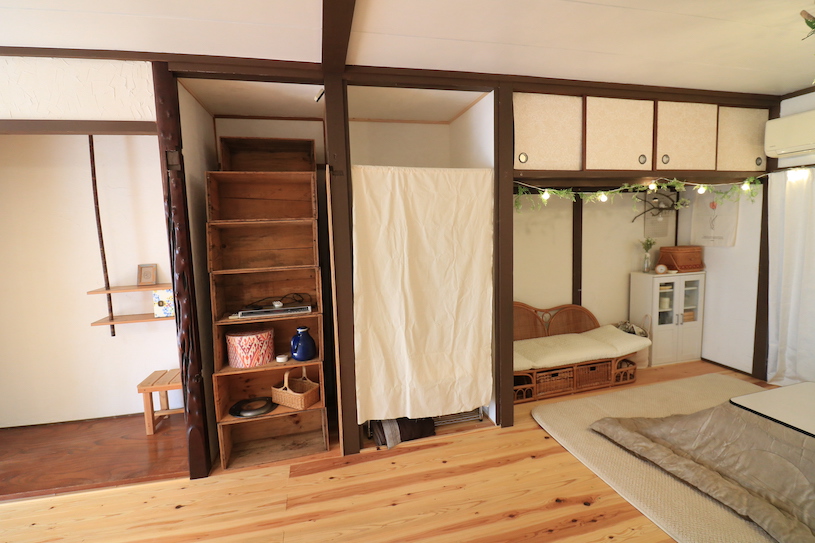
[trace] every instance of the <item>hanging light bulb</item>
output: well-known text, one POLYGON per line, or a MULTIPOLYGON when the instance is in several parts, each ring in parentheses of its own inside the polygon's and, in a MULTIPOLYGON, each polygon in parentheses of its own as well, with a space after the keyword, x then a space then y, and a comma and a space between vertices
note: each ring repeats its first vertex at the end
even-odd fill
POLYGON ((655 182, 653 181, 648 185, 648 189, 651 191, 655 191, 657 188, 657 186, 655 182))
POLYGON ((545 189, 541 196, 543 200, 548 200, 550 197, 551 196, 547 189, 546 191, 545 189))
POLYGON ((705 185, 699 185, 698 189, 697 190, 698 194, 700 194, 700 195, 705 193, 706 189, 705 185))
POLYGON ((605 192, 601 192, 599 196, 599 200, 602 202, 606 202, 608 199, 608 197, 605 192))
POLYGON ((746 179, 741 186, 741 190, 746 191, 750 190, 750 184, 746 179))

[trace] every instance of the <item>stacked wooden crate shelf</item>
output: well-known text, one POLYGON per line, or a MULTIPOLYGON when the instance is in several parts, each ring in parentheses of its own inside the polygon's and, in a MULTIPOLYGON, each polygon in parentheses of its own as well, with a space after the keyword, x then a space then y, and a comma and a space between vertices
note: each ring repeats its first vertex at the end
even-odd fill
POLYGON ((207 234, 213 326, 214 356, 213 389, 222 468, 249 466, 323 451, 328 448, 327 415, 324 402, 322 293, 317 248, 316 173, 313 141, 258 138, 221 138, 221 172, 208 172, 207 185, 208 217, 207 234), (274 354, 290 354, 290 340, 300 326, 307 326, 317 346, 317 357, 308 361, 273 362, 257 367, 240 369, 229 366, 226 344, 227 334, 273 330, 274 354), (287 370, 298 377, 305 371, 309 379, 320 384, 320 401, 301 410, 279 405, 267 414, 250 417, 233 416, 228 412, 235 403, 250 398, 271 396, 271 387, 280 385, 287 370), (312 309, 310 313, 234 318, 237 312, 253 304, 266 305, 294 293, 303 296, 312 309))

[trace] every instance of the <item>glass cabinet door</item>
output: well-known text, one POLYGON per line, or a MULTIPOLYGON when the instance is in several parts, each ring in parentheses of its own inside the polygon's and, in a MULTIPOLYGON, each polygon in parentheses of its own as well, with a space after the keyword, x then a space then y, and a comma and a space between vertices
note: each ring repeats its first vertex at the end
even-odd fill
POLYGON ((700 285, 700 280, 690 280, 684 282, 684 297, 683 304, 682 323, 690 322, 694 322, 698 320, 700 285))
POLYGON ((657 325, 668 325, 675 324, 675 314, 674 310, 675 306, 675 283, 672 281, 660 282, 658 288, 658 318, 657 325))

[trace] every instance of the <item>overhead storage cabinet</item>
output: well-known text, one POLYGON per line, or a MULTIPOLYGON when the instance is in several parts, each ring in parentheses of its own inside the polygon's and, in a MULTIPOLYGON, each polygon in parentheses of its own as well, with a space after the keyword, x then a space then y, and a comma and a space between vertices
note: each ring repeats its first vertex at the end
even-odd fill
POLYGON ((719 107, 718 149, 717 170, 722 171, 764 171, 766 167, 766 157, 764 147, 764 140, 765 128, 769 115, 768 109, 739 108, 735 107, 719 107))
POLYGON ((583 98, 578 96, 567 96, 525 93, 514 93, 513 100, 515 135, 515 168, 529 170, 571 170, 576 171, 582 169, 583 115, 583 98))
POLYGON ((656 170, 716 170, 716 160, 718 107, 714 104, 672 102, 662 101, 657 103, 657 150, 655 158, 656 170))
POLYGON ((586 170, 652 170, 653 131, 654 119, 654 102, 647 100, 637 100, 591 97, 586 97, 586 170))

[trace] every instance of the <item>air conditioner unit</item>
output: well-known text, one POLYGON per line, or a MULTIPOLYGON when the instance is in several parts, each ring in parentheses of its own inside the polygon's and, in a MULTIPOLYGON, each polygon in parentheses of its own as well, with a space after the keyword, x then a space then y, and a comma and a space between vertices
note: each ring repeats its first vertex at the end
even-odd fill
POLYGON ((766 123, 765 132, 765 154, 770 157, 788 157, 806 154, 815 153, 815 110, 804 112, 770 120, 766 123))

